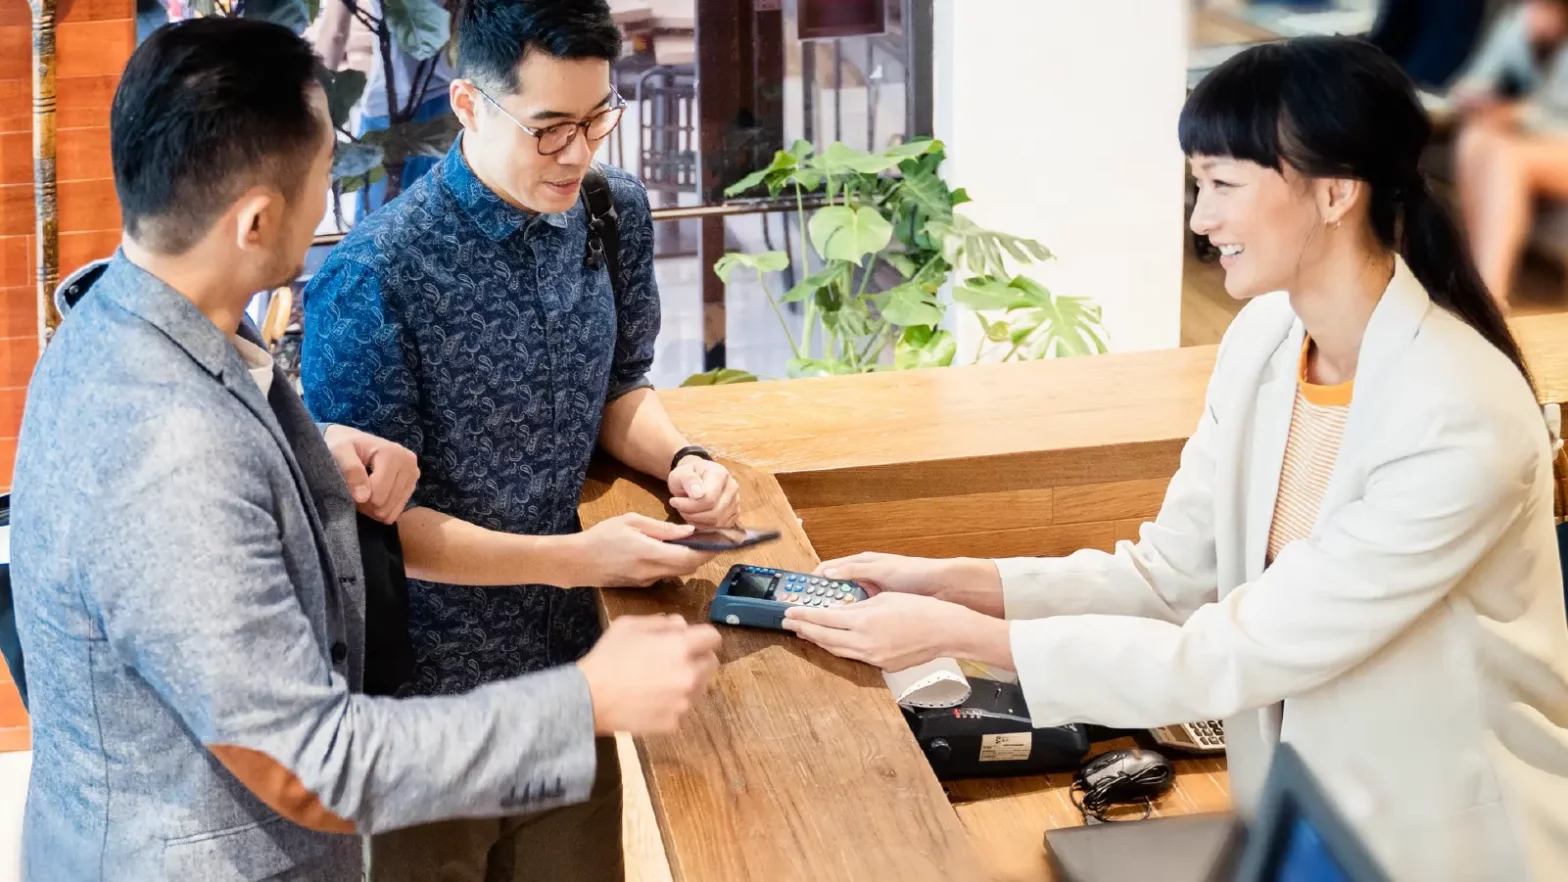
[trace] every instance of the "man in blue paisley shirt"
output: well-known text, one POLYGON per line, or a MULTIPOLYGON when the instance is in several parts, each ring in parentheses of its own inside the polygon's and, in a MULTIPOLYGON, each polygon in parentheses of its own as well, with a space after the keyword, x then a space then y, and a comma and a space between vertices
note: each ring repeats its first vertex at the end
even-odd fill
MULTIPOLYGON (((581 486, 596 445, 638 471, 668 480, 673 506, 691 526, 731 526, 738 512, 738 487, 731 475, 677 432, 646 379, 660 320, 648 202, 640 182, 622 170, 605 167, 619 218, 621 293, 616 296, 605 268, 586 268, 587 213, 578 193, 596 147, 617 125, 625 104, 609 84, 610 63, 620 55, 620 37, 605 0, 470 0, 459 15, 457 77, 449 94, 464 131, 444 159, 400 197, 356 226, 312 280, 305 294, 303 373, 307 403, 317 419, 345 424, 397 441, 417 454, 423 479, 399 525, 409 560, 441 561, 435 569, 410 568, 410 612, 417 664, 409 694, 446 694, 580 658, 601 632, 589 587, 647 585, 663 577, 694 572, 706 556, 662 541, 690 530, 629 514, 580 532, 576 514, 581 486), (418 580, 439 571, 443 584, 418 580)), ((622 878, 620 778, 612 739, 599 741, 599 773, 588 804, 507 819, 448 822, 375 836, 371 848, 372 880, 601 880, 622 878)))

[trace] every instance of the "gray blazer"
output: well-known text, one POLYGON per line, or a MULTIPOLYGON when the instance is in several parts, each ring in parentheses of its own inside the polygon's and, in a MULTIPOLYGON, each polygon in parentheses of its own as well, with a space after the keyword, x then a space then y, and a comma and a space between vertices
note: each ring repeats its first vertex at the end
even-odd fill
POLYGON ((280 372, 265 399, 230 340, 181 294, 117 255, 44 352, 30 388, 13 482, 12 566, 19 630, 29 667, 34 751, 23 844, 25 878, 55 880, 360 880, 360 835, 459 816, 493 816, 547 808, 587 798, 595 772, 592 711, 586 683, 574 665, 491 684, 464 695, 400 700, 355 694, 363 672, 364 598, 353 504, 317 426, 280 372))

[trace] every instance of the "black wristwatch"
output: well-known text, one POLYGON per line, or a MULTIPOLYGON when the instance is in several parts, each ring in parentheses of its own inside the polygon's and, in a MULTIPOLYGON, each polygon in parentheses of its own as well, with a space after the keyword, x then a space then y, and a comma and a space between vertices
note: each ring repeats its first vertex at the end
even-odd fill
POLYGON ((672 459, 670 469, 673 472, 678 466, 681 460, 689 456, 695 456, 713 462, 714 458, 709 452, 700 446, 693 445, 689 445, 677 451, 672 459))

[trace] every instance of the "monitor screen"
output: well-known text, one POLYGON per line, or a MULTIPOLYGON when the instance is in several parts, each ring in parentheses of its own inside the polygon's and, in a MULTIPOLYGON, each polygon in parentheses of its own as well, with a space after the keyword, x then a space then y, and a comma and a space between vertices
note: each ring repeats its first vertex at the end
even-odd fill
POLYGON ((746 571, 742 571, 736 576, 731 585, 729 592, 732 596, 760 599, 774 599, 773 588, 775 575, 746 571))
POLYGON ((1283 846, 1278 853, 1273 871, 1268 878, 1274 882, 1350 882, 1349 875, 1331 853, 1323 838, 1304 816, 1298 813, 1288 822, 1283 846))

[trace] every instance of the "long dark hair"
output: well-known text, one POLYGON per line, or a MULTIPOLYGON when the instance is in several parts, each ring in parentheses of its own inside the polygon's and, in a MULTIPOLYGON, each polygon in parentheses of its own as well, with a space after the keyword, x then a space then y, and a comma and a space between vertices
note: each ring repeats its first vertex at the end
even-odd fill
POLYGON ((1534 388, 1532 376, 1501 312, 1481 278, 1464 239, 1445 206, 1435 197, 1417 164, 1431 136, 1431 124, 1408 77, 1395 62, 1369 43, 1348 37, 1307 37, 1253 47, 1230 59, 1205 77, 1190 95, 1180 117, 1179 138, 1184 154, 1242 159, 1282 172, 1286 164, 1307 177, 1353 178, 1368 183, 1371 193, 1370 220, 1379 243, 1401 255, 1433 301, 1471 326, 1511 360, 1534 388))

